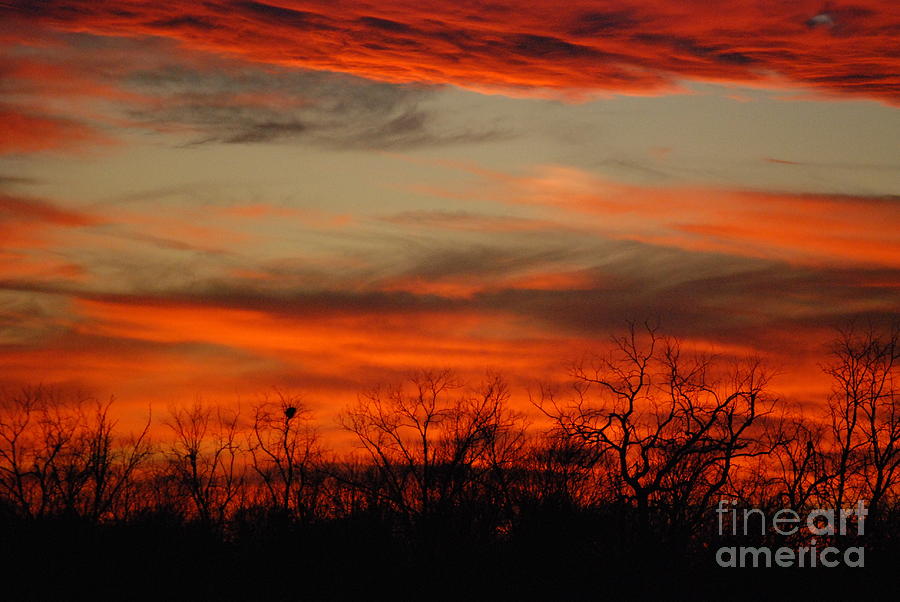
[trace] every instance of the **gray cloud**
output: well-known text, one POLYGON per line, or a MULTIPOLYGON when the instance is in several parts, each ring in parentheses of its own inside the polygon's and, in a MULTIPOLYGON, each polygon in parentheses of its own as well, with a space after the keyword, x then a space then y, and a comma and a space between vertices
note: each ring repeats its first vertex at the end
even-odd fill
POLYGON ((221 70, 213 72, 171 67, 163 69, 137 72, 125 78, 124 86, 159 100, 150 106, 130 111, 130 116, 149 127, 169 128, 173 125, 187 127, 196 133, 187 144, 305 143, 334 149, 393 149, 480 142, 511 137, 511 133, 492 126, 463 126, 450 124, 441 113, 428 109, 428 104, 437 88, 374 83, 350 76, 324 73, 243 68, 236 71, 221 70))

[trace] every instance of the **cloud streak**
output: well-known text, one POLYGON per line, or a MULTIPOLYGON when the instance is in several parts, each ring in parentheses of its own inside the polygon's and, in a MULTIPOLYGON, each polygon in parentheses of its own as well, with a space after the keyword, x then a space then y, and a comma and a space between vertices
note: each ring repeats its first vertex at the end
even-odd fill
POLYGON ((2 126, 3 134, 0 138, 0 155, 23 154, 50 151, 65 151, 92 145, 110 144, 111 140, 96 129, 73 119, 24 111, 17 107, 0 105, 0 122, 2 126))
POLYGON ((405 149, 487 141, 507 137, 508 133, 489 128, 459 127, 448 129, 426 105, 433 91, 427 88, 397 86, 332 74, 283 70, 242 69, 216 72, 172 67, 131 73, 120 84, 150 99, 129 110, 129 117, 142 127, 162 129, 179 128, 193 134, 190 145, 217 143, 233 144, 304 143, 335 149, 405 149))
POLYGON ((586 171, 564 166, 539 166, 522 175, 489 170, 475 165, 455 164, 456 169, 478 176, 478 183, 471 189, 429 189, 432 194, 449 198, 489 199, 513 205, 540 209, 545 217, 572 228, 591 230, 605 237, 630 240, 700 252, 710 252, 812 265, 900 267, 900 236, 894 226, 900 219, 900 196, 862 196, 720 189, 683 186, 660 188, 616 183, 586 171))
POLYGON ((367 3, 326 2, 314 0, 175 2, 156 4, 134 1, 22 0, 10 2, 9 14, 64 30, 121 36, 159 36, 174 39, 187 48, 236 56, 250 61, 348 73, 389 82, 449 83, 469 87, 528 91, 538 89, 656 93, 670 89, 681 79, 751 82, 783 80, 824 92, 867 96, 895 103, 900 101, 896 39, 900 26, 900 12, 891 0, 865 0, 829 8, 827 22, 814 20, 822 13, 821 1, 764 4, 735 0, 719 3, 714 11, 704 3, 661 3, 649 0, 552 2, 515 3, 511 1, 463 3, 444 1, 423 4, 407 0, 367 3))

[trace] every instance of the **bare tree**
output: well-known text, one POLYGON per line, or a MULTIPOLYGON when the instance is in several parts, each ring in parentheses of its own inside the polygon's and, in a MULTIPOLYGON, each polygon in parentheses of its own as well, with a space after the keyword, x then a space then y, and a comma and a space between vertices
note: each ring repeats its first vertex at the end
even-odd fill
POLYGON ((416 372, 403 384, 376 388, 359 397, 358 403, 341 416, 341 425, 354 434, 377 472, 377 481, 358 484, 408 519, 427 516, 436 511, 445 512, 457 505, 476 487, 483 487, 489 475, 493 475, 492 483, 501 494, 508 486, 500 476, 504 468, 516 462, 524 446, 524 425, 505 407, 509 397, 508 387, 500 377, 490 377, 474 391, 467 391, 449 370, 416 372))
POLYGON ((16 394, 3 396, 2 412, 0 418, 0 468, 2 475, 0 482, 6 498, 13 501, 18 512, 27 517, 43 516, 52 506, 52 498, 55 492, 51 482, 59 455, 74 437, 77 427, 75 420, 65 419, 59 406, 62 402, 57 392, 44 387, 26 387, 16 394))
POLYGON ((115 422, 108 416, 112 401, 105 403, 95 402, 93 412, 86 411, 87 400, 83 397, 64 396, 60 391, 44 387, 30 387, 14 395, 4 395, 0 412, 0 490, 5 498, 13 502, 19 513, 25 516, 38 517, 48 514, 70 514, 98 520, 109 516, 130 484, 138 467, 152 452, 146 438, 150 423, 149 418, 139 435, 128 440, 117 437, 114 432, 115 422))
POLYGON ((84 434, 83 445, 86 455, 84 467, 90 487, 83 514, 97 520, 111 514, 120 517, 128 510, 124 502, 130 492, 136 473, 144 462, 152 456, 153 448, 148 439, 152 416, 148 411, 147 421, 140 432, 125 439, 117 437, 115 433, 116 422, 109 417, 111 401, 105 404, 97 403, 93 417, 84 434))
POLYGON ((184 488, 199 519, 208 524, 220 524, 224 522, 239 495, 243 492, 244 478, 244 467, 239 457, 240 448, 237 442, 239 433, 239 411, 230 412, 220 406, 213 407, 203 405, 199 400, 187 408, 175 407, 170 411, 171 417, 167 423, 174 436, 168 451, 169 464, 180 486, 184 488))
POLYGON ((696 525, 715 496, 728 484, 739 459, 767 454, 771 449, 755 429, 765 424, 759 419, 771 412, 774 402, 766 393, 769 377, 757 360, 723 369, 711 356, 683 354, 677 341, 659 336, 655 328, 646 326, 642 337, 633 323, 625 336, 613 337, 614 351, 608 356, 584 361, 574 366, 572 396, 563 402, 553 390, 545 389, 536 405, 554 422, 559 436, 611 458, 610 465, 614 467, 611 479, 620 481, 629 501, 636 507, 639 532, 644 537, 649 531, 651 506, 664 511, 682 528, 696 525))
POLYGON ((823 498, 822 489, 829 479, 826 448, 827 439, 824 425, 799 415, 785 416, 781 422, 781 429, 771 453, 762 467, 774 480, 776 503, 798 511, 815 506, 823 498))
POLYGON ((896 325, 889 332, 880 333, 871 327, 862 331, 850 327, 839 332, 831 347, 831 362, 824 367, 824 372, 832 378, 832 390, 828 403, 832 443, 832 467, 829 482, 830 500, 837 508, 855 502, 864 496, 869 498, 870 513, 874 516, 887 497, 892 494, 897 481, 900 462, 900 400, 897 389, 897 378, 900 367, 900 329, 896 325))
POLYGON ((318 433, 312 422, 310 413, 299 398, 277 391, 275 399, 267 398, 254 409, 254 421, 248 442, 253 468, 262 481, 271 504, 285 512, 294 513, 301 518, 306 518, 315 512, 318 500, 317 489, 320 479, 318 468, 321 457, 318 433))
POLYGON ((461 387, 449 371, 422 372, 409 377, 409 391, 403 385, 377 387, 361 395, 357 404, 341 416, 341 425, 354 434, 376 468, 381 478, 377 486, 369 485, 371 489, 405 516, 428 512, 433 492, 432 480, 434 471, 439 426, 448 416, 450 409, 446 398, 448 393, 461 387))
POLYGON ((437 481, 439 502, 446 512, 466 496, 478 498, 502 514, 508 515, 511 511, 513 484, 510 477, 514 468, 525 458, 527 425, 522 416, 508 409, 510 394, 508 385, 499 375, 490 374, 476 388, 464 392, 453 402, 441 427, 438 450, 435 455, 439 477, 437 481))

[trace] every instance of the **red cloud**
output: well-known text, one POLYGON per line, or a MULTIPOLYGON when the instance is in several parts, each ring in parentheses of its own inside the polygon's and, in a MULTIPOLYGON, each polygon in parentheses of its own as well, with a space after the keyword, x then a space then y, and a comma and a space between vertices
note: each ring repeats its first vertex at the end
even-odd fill
POLYGON ((12 2, 12 11, 23 18, 42 22, 62 30, 121 36, 159 36, 175 39, 188 48, 242 57, 252 61, 350 73, 391 82, 449 83, 476 88, 586 90, 649 92, 665 89, 681 78, 749 82, 778 78, 824 91, 866 95, 896 103, 900 98, 900 55, 896 52, 900 20, 900 5, 890 0, 864 0, 823 10, 820 0, 762 3, 746 0, 723 0, 714 6, 699 2, 664 3, 652 0, 577 0, 563 4, 555 2, 470 2, 391 0, 375 3, 310 0, 230 1, 149 3, 134 1, 62 0, 48 3, 12 2))
POLYGON ((83 124, 68 119, 39 115, 34 115, 14 109, 5 109, 0 106, 0 155, 63 150, 87 144, 108 143, 108 139, 95 130, 83 124))
MULTIPOLYGON (((20 257, 19 252, 31 252, 50 248, 59 243, 61 231, 105 223, 100 218, 86 213, 61 207, 45 200, 27 197, 18 197, 0 193, 0 241, 4 241, 1 248, 8 253, 15 248, 18 252, 9 254, 0 253, 0 279, 5 278, 12 274, 24 274, 30 272, 54 272, 59 264, 58 260, 50 260, 50 268, 40 268, 33 258, 20 257), (17 265, 13 268, 10 267, 10 263, 17 265)), ((68 270, 69 276, 73 272, 68 270)))

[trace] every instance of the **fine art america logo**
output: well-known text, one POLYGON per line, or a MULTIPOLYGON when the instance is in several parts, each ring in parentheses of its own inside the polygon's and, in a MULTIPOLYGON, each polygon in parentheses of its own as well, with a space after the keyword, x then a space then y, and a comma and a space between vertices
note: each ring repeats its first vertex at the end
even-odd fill
POLYGON ((716 561, 720 567, 836 567, 840 565, 851 567, 864 567, 864 546, 852 546, 841 549, 830 544, 835 542, 835 535, 864 535, 867 510, 863 501, 859 501, 855 509, 814 509, 804 516, 792 509, 780 509, 770 517, 759 508, 736 509, 736 501, 720 500, 716 512, 718 519, 718 532, 720 536, 766 536, 769 532, 792 540, 795 545, 769 546, 721 546, 716 553, 716 561))

